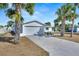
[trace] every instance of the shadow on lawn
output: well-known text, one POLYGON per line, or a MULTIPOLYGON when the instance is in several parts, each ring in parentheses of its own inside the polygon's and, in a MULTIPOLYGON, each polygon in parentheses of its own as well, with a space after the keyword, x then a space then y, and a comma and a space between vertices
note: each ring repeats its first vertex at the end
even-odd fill
MULTIPOLYGON (((64 36, 60 36, 62 35, 58 32, 59 33, 53 33, 53 37, 70 37, 71 39, 71 33, 70 32, 66 32, 65 31, 64 36)), ((74 32, 74 34, 75 34, 75 33, 74 32)))
POLYGON ((61 35, 55 35, 54 33, 53 37, 61 37, 61 35))
POLYGON ((0 42, 6 42, 14 44, 14 41, 11 41, 15 38, 11 37, 0 37, 0 42))

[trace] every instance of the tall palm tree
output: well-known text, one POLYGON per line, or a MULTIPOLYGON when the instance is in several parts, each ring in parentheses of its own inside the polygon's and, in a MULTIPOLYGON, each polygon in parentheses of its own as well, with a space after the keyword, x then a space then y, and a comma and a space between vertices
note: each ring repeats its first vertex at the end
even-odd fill
POLYGON ((58 9, 56 13, 58 16, 58 20, 59 18, 62 22, 61 29, 61 36, 64 36, 65 28, 65 23, 67 10, 67 6, 65 5, 64 5, 59 9, 58 9))
POLYGON ((62 15, 62 23, 61 28, 62 26, 61 31, 61 36, 64 36, 65 28, 65 21, 67 20, 67 16, 69 12, 71 6, 69 4, 65 4, 61 7, 62 15))
POLYGON ((72 21, 71 30, 71 36, 72 38, 74 27, 74 20, 79 16, 75 13, 72 13, 71 17, 72 21))
POLYGON ((21 9, 23 9, 27 11, 30 15, 33 15, 34 11, 34 4, 32 3, 23 4, 21 3, 15 3, 12 5, 16 7, 14 7, 15 9, 15 11, 13 15, 10 14, 10 17, 15 17, 15 34, 16 32, 15 37, 15 43, 19 43, 20 33, 20 29, 21 19, 20 21, 21 17, 21 9))
POLYGON ((21 15, 21 20, 20 18, 21 22, 20 26, 21 28, 20 29, 20 33, 24 32, 23 31, 23 27, 24 19, 21 15))
POLYGON ((78 14, 76 12, 76 6, 72 4, 69 5, 71 5, 70 10, 68 16, 69 20, 72 21, 71 28, 71 35, 70 35, 72 38, 74 27, 74 21, 78 16, 78 14))
MULTIPOLYGON (((8 10, 7 8, 6 15, 7 16, 11 19, 13 19, 15 14, 16 14, 14 9, 10 8, 8 10)), ((21 15, 20 21, 21 21, 20 27, 21 25, 20 29, 21 28, 20 30, 22 34, 22 27, 24 19, 21 15)))
POLYGON ((61 21, 62 22, 61 27, 61 36, 64 36, 65 28, 65 21, 66 21, 68 17, 67 17, 69 13, 71 5, 69 4, 63 4, 65 5, 61 6, 62 7, 58 9, 56 13, 58 16, 58 17, 61 21))

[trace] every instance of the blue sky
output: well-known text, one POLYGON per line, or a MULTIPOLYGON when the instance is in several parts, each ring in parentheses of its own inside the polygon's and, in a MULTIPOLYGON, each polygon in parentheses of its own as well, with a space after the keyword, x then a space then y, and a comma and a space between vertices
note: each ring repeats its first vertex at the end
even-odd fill
MULTIPOLYGON (((22 15, 24 19, 24 22, 26 22, 30 21, 35 20, 39 21, 43 23, 47 22, 51 22, 52 26, 54 22, 52 22, 56 19, 57 15, 55 14, 58 8, 59 8, 64 4, 60 3, 38 3, 35 5, 34 12, 33 16, 31 16, 24 10, 22 10, 22 15)), ((5 15, 5 11, 4 10, 0 10, 0 25, 4 25, 7 24, 7 23, 10 19, 5 15)), ((79 23, 78 19, 79 19, 78 17, 75 21, 75 23, 76 25, 78 21, 79 23)), ((77 8, 77 13, 79 13, 79 10, 77 8)))

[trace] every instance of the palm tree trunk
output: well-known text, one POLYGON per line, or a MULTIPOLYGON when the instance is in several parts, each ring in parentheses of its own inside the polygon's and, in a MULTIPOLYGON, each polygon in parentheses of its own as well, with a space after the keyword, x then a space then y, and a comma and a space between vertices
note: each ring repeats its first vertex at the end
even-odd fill
POLYGON ((20 22, 20 26, 21 30, 20 28, 20 33, 24 32, 23 31, 23 26, 22 22, 20 22))
MULTIPOLYGON (((16 32, 15 37, 15 43, 19 43, 20 35, 20 17, 18 17, 17 19, 16 17, 15 24, 15 34, 16 32)), ((20 8, 19 4, 16 4, 16 16, 19 12, 20 15, 20 8)))
POLYGON ((65 28, 65 19, 62 20, 61 31, 61 36, 64 36, 65 28))
MULTIPOLYGON (((20 26, 19 30, 20 28, 20 32, 21 34, 23 30, 21 29, 23 29, 22 24, 21 18, 22 16, 20 16, 20 23, 19 21, 20 26)), ((20 15, 21 15, 21 8, 19 4, 19 11, 20 15)))
POLYGON ((19 24, 20 26, 19 22, 15 21, 15 34, 16 32, 15 37, 15 43, 19 43, 20 35, 20 33, 19 26, 20 28, 19 24))
POLYGON ((70 36, 72 37, 74 29, 74 19, 72 20, 71 29, 71 35, 70 36))

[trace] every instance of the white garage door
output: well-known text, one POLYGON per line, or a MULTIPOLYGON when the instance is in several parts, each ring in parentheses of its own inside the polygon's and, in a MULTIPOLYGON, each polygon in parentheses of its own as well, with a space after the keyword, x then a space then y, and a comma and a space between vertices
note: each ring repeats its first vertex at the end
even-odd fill
POLYGON ((34 35, 39 33, 37 32, 39 32, 41 27, 24 27, 23 32, 25 35, 34 35))

